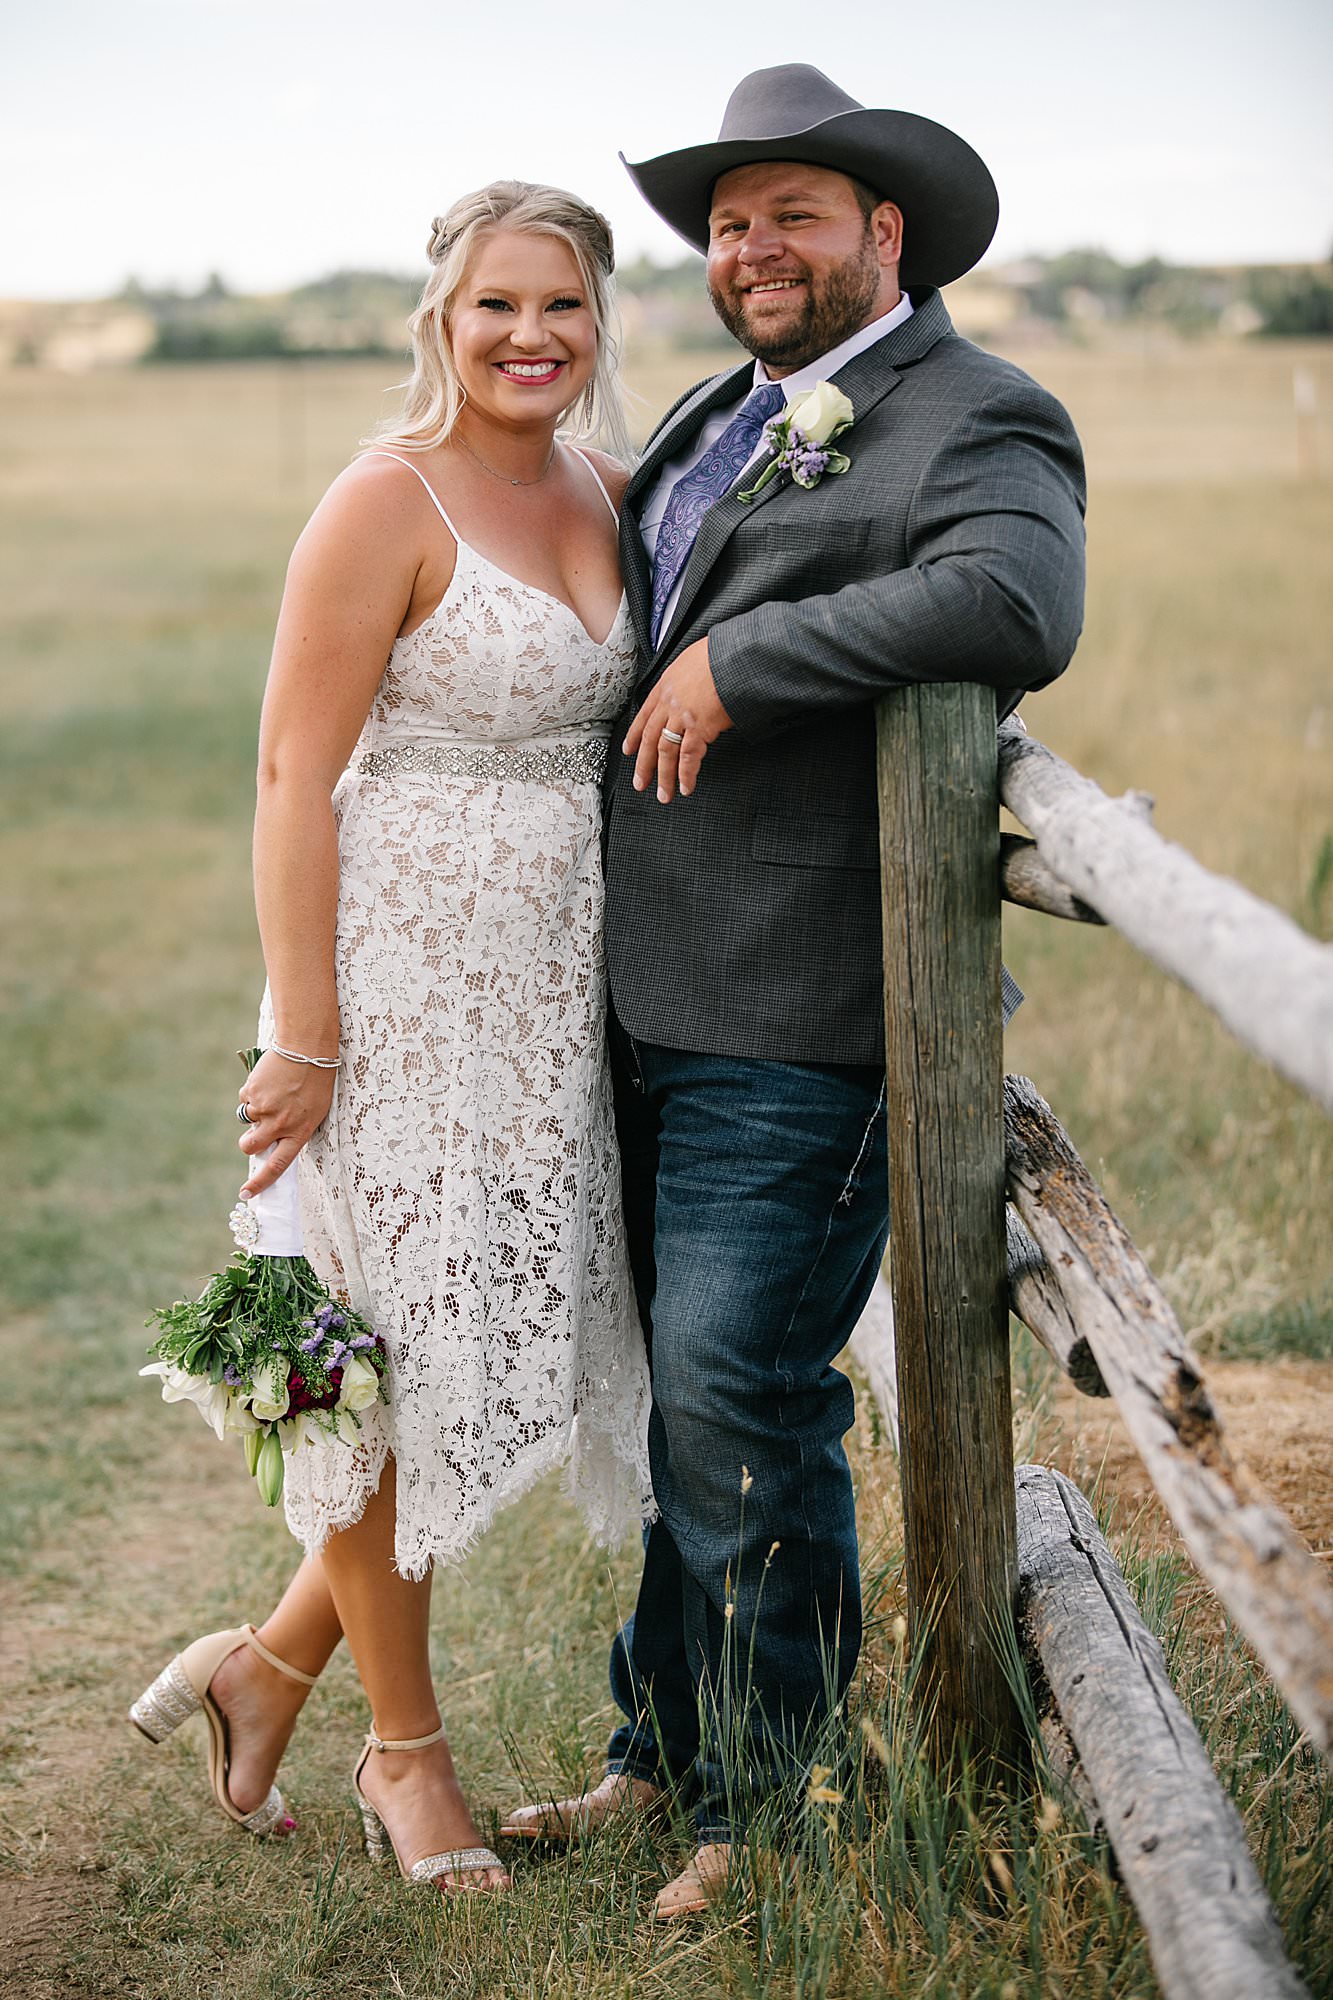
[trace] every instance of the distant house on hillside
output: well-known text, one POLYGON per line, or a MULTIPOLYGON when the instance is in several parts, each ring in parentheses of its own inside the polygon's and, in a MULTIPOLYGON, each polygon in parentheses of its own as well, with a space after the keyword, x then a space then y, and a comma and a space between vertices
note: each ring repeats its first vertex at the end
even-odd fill
POLYGON ((72 373, 138 362, 152 348, 156 335, 154 320, 146 311, 120 301, 59 303, 16 300, 0 302, 0 367, 31 365, 72 373))

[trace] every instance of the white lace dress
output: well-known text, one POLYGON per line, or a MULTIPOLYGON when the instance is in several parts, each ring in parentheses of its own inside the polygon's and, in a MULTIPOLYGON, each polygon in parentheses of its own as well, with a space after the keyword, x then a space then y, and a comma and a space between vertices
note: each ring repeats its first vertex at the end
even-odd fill
MULTIPOLYGON (((631 686, 634 644, 624 602, 601 645, 565 604, 503 572, 455 534, 459 549, 447 595, 419 629, 394 644, 362 736, 334 795, 340 858, 337 970, 343 1063, 328 1116, 298 1163, 307 1253, 316 1270, 363 1312, 387 1343, 389 1400, 370 1412, 359 1444, 303 1447, 287 1462, 287 1522, 309 1553, 359 1516, 391 1449, 397 1469, 396 1566, 409 1577, 465 1555, 499 1510, 560 1462, 596 1536, 612 1540, 641 1519, 647 1505, 647 1372, 626 1257, 604 1031, 600 786, 610 728, 631 686)), ((266 997, 260 1040, 272 1032, 266 997)))

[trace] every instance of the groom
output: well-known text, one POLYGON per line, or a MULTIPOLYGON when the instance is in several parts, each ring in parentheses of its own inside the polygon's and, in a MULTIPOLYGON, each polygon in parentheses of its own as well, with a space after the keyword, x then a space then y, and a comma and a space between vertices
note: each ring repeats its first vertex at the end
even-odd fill
POLYGON ((732 95, 719 138, 629 168, 649 204, 704 255, 716 313, 753 358, 686 394, 656 431, 626 493, 620 550, 642 655, 634 718, 608 792, 606 926, 626 1218, 655 1386, 649 1445, 660 1517, 649 1532, 637 1606, 612 1647, 612 1689, 625 1717, 611 1741, 607 1780, 583 1799, 520 1808, 507 1830, 554 1837, 651 1804, 668 1781, 693 1798, 699 1852, 657 1901, 664 1916, 700 1907, 716 1889, 761 1800, 800 1778, 816 1729, 846 1692, 861 1638, 853 1490, 842 1439, 853 1419, 852 1388, 833 1365, 867 1299, 886 1243, 887 1187, 874 701, 904 682, 969 680, 994 686, 1000 715, 1065 668, 1081 628, 1083 474, 1077 440, 1061 406, 1017 369, 956 337, 938 289, 977 262, 993 234, 998 205, 989 172, 963 140, 923 117, 863 108, 816 69, 790 64, 747 76, 732 95), (785 471, 745 501, 769 457, 762 426, 822 381, 849 399, 853 422, 835 443, 851 465, 807 488, 785 471))

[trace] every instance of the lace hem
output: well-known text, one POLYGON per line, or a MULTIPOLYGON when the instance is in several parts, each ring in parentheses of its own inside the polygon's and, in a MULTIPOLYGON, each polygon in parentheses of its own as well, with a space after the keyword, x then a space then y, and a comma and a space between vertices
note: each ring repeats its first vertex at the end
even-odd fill
MULTIPOLYGON (((602 1431, 585 1438, 580 1420, 575 1418, 572 1437, 547 1440, 511 1464, 478 1508, 440 1521, 433 1531, 405 1535, 402 1509, 398 1511, 394 1567, 407 1580, 420 1580, 435 1566, 456 1566, 465 1561, 501 1512, 527 1495, 544 1477, 564 1465, 564 1491, 580 1511, 595 1542, 614 1548, 657 1516, 647 1479, 646 1448, 627 1459, 618 1453, 602 1431)), ((284 1498, 287 1524, 308 1558, 317 1558, 332 1535, 355 1525, 378 1486, 391 1449, 383 1425, 375 1425, 373 1436, 364 1436, 352 1450, 332 1444, 303 1447, 298 1470, 290 1460, 284 1498)))

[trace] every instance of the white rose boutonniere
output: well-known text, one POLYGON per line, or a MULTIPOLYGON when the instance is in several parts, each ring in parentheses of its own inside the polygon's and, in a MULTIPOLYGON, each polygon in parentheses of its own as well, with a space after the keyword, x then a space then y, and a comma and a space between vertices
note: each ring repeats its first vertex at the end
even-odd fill
POLYGON ((853 406, 845 394, 829 382, 821 382, 788 408, 788 420, 813 444, 823 447, 852 423, 854 415, 853 406))
POLYGON ((754 485, 736 496, 744 503, 753 499, 783 471, 788 471, 796 485, 813 490, 825 474, 838 475, 849 469, 852 460, 845 454, 831 448, 835 440, 851 427, 855 417, 852 402, 830 382, 822 382, 790 404, 784 417, 771 420, 764 430, 772 458, 754 485))

